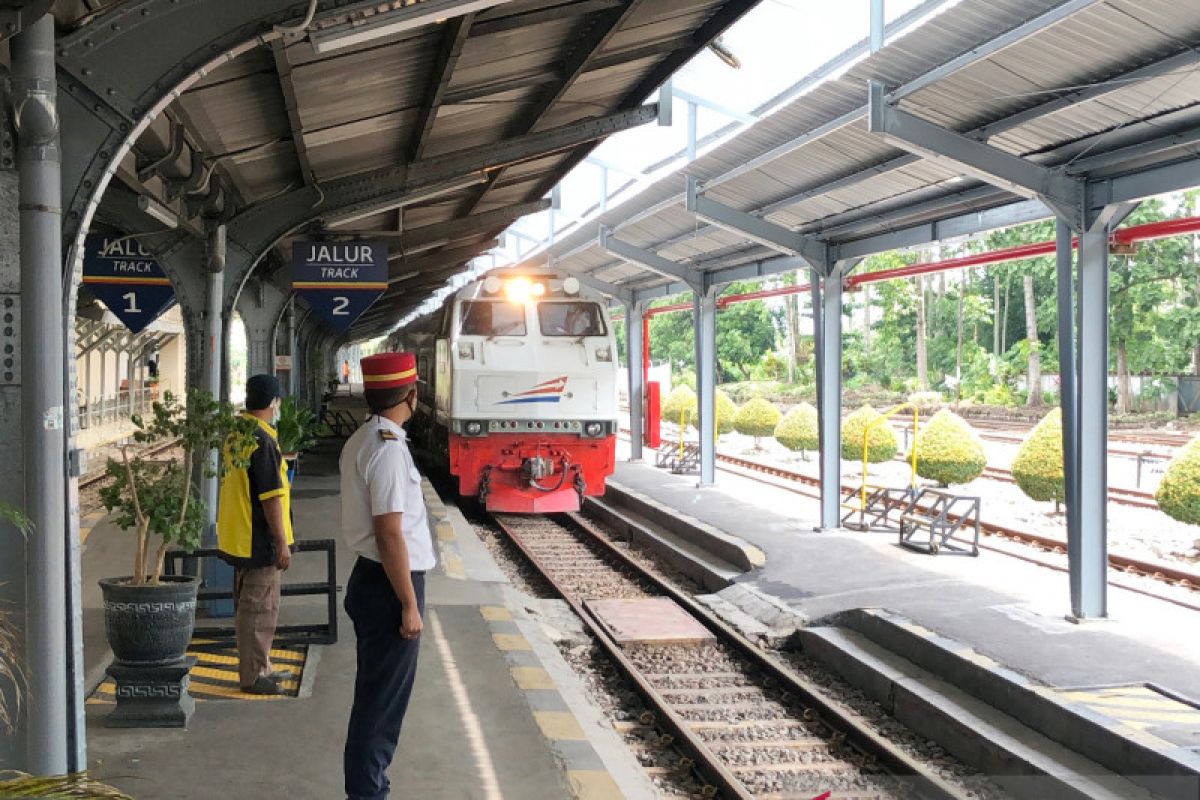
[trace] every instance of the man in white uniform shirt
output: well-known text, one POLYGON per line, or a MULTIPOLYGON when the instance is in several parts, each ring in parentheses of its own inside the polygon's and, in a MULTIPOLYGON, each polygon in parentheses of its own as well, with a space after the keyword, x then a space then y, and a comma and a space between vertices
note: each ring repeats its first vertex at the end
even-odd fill
POLYGON ((417 375, 412 353, 383 353, 361 360, 365 397, 371 416, 346 442, 340 460, 343 535, 357 557, 346 591, 345 608, 353 623, 357 642, 357 669, 355 691, 344 754, 345 790, 349 800, 381 800, 388 797, 391 787, 385 772, 392 761, 414 682, 424 607, 424 574, 436 563, 418 471, 408 448, 403 424, 412 417, 416 403, 417 375))

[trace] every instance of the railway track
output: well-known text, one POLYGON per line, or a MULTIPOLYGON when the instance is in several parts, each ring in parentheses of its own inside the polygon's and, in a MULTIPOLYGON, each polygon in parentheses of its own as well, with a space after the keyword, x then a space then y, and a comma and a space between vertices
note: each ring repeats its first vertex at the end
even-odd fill
MULTIPOLYGON (((102 506, 99 500, 99 490, 108 478, 107 474, 103 469, 78 478, 78 485, 81 512, 86 513, 102 506)), ((178 445, 178 440, 174 440, 154 445, 139 452, 138 456, 145 457, 153 456, 168 451, 178 445)))
POLYGON ((815 685, 751 643, 686 594, 612 544, 592 523, 576 513, 550 517, 494 516, 494 523, 585 623, 588 631, 652 710, 638 724, 659 730, 658 742, 678 747, 685 755, 682 765, 695 770, 704 782, 703 796, 733 799, 809 800, 815 797, 850 800, 959 797, 961 793, 877 734, 815 685), (591 610, 590 600, 668 597, 715 637, 707 643, 682 645, 619 645, 591 610))

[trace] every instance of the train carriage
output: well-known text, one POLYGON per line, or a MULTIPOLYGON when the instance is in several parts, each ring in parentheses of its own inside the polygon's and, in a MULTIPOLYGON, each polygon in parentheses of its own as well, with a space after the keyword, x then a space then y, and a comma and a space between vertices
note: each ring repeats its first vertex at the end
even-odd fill
POLYGON ((550 270, 505 270, 495 271, 451 294, 442 308, 405 329, 397 337, 399 346, 416 352, 421 379, 419 411, 412 424, 412 436, 457 480, 461 495, 476 496, 490 512, 545 513, 579 510, 583 496, 603 494, 605 478, 613 472, 617 426, 617 365, 615 334, 602 296, 582 286, 576 278, 550 270))

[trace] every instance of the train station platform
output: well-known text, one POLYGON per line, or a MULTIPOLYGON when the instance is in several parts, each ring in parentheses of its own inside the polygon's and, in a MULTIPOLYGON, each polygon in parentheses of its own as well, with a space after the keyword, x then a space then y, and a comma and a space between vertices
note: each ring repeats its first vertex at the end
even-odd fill
POLYGON ((1130 583, 1109 588, 1109 620, 1070 622, 1068 574, 987 549, 978 557, 921 554, 899 546, 896 532, 817 531, 818 502, 778 485, 721 470, 713 487, 697 488, 696 476, 676 475, 647 463, 618 462, 605 504, 657 509, 654 518, 668 531, 683 525, 728 535, 758 557, 762 564, 741 573, 720 597, 747 594, 753 599, 741 607, 753 616, 756 603, 768 618, 776 612, 759 601, 764 599, 797 615, 788 622, 810 632, 796 637, 802 648, 816 636, 841 637, 853 649, 857 641, 884 659, 897 655, 918 664, 956 670, 955 678, 939 674, 933 683, 971 684, 987 702, 1012 715, 1003 703, 1017 698, 1046 699, 1117 736, 1121 747, 1144 746, 1188 765, 1183 772, 1195 774, 1200 741, 1200 641, 1192 633, 1200 622, 1197 598, 1186 590, 1130 583))
POLYGON ((976 558, 947 555, 931 556, 899 547, 895 532, 817 531, 817 501, 769 483, 721 471, 716 486, 697 489, 695 476, 675 475, 646 463, 618 462, 612 485, 638 493, 750 543, 765 554, 765 564, 739 577, 737 582, 781 600, 810 622, 855 608, 883 608, 905 616, 917 624, 964 643, 1019 672, 1051 685, 1064 687, 1147 681, 1171 688, 1182 695, 1200 699, 1200 639, 1186 634, 1200 624, 1200 611, 1116 586, 1110 588, 1110 619, 1080 623, 1070 622, 1068 574, 987 550, 976 558))
MULTIPOLYGON (((427 482, 426 491, 440 562, 427 579, 427 609, 416 687, 390 775, 396 796, 430 798, 609 798, 653 796, 653 790, 613 730, 586 700, 583 688, 543 628, 529 617, 507 580, 458 510, 445 507, 427 482)), ((86 541, 84 602, 89 691, 98 686, 86 703, 90 774, 123 790, 139 800, 238 797, 334 799, 342 794, 342 752, 355 675, 355 636, 338 598, 340 637, 334 646, 314 647, 294 661, 281 652, 276 666, 296 663, 295 698, 253 698, 236 691, 235 674, 210 669, 191 677, 197 707, 187 729, 113 729, 103 723, 113 706, 101 682, 108 659, 97 578, 127 572, 128 534, 100 521, 86 541)), ((298 540, 340 538, 340 505, 336 459, 341 441, 324 439, 319 452, 303 461, 292 494, 298 540)), ((324 598, 284 597, 280 623, 310 620, 324 613, 324 598)), ((326 569, 321 559, 297 553, 284 582, 320 580, 326 569)), ((337 565, 339 588, 348 579, 352 560, 339 545, 337 565)))

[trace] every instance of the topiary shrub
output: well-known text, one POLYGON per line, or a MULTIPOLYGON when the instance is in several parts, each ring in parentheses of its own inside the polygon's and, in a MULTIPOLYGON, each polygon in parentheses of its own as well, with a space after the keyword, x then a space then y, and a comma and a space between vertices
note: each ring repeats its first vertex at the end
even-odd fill
POLYGON ((682 422, 683 427, 693 424, 697 413, 697 399, 695 393, 687 386, 681 385, 674 388, 662 405, 661 410, 662 420, 678 425, 682 422))
MULTIPOLYGON (((842 458, 851 461, 861 461, 863 457, 863 434, 867 426, 882 416, 879 412, 869 406, 864 405, 845 419, 842 424, 842 458)), ((887 422, 872 427, 868 436, 867 451, 867 463, 882 463, 891 460, 896 454, 898 446, 895 432, 887 422)))
POLYGON ((1179 450, 1169 463, 1156 492, 1156 500, 1161 510, 1176 520, 1189 524, 1200 525, 1200 437, 1198 437, 1179 450))
POLYGON ((803 458, 807 461, 807 451, 819 449, 818 411, 811 404, 801 403, 790 410, 775 427, 774 436, 784 447, 794 452, 800 451, 803 458))
POLYGON ((777 408, 767 400, 760 398, 754 398, 744 405, 737 413, 734 419, 734 429, 744 435, 753 436, 755 440, 755 446, 758 447, 760 438, 764 436, 772 436, 781 416, 777 408))
POLYGON ((715 410, 717 434, 726 434, 735 430, 734 421, 739 409, 726 393, 720 390, 715 391, 715 410))
POLYGON ((1022 444, 1011 466, 1013 478, 1021 490, 1033 500, 1041 502, 1055 501, 1056 505, 1064 500, 1064 484, 1061 409, 1053 409, 1041 420, 1022 444))
POLYGON ((917 406, 923 414, 930 411, 937 409, 945 402, 941 393, 937 391, 917 391, 908 395, 907 402, 917 406))
POLYGON ((982 442, 977 434, 965 420, 947 409, 935 413, 919 431, 915 439, 917 474, 925 478, 936 481, 942 486, 968 483, 981 475, 987 461, 982 442))

